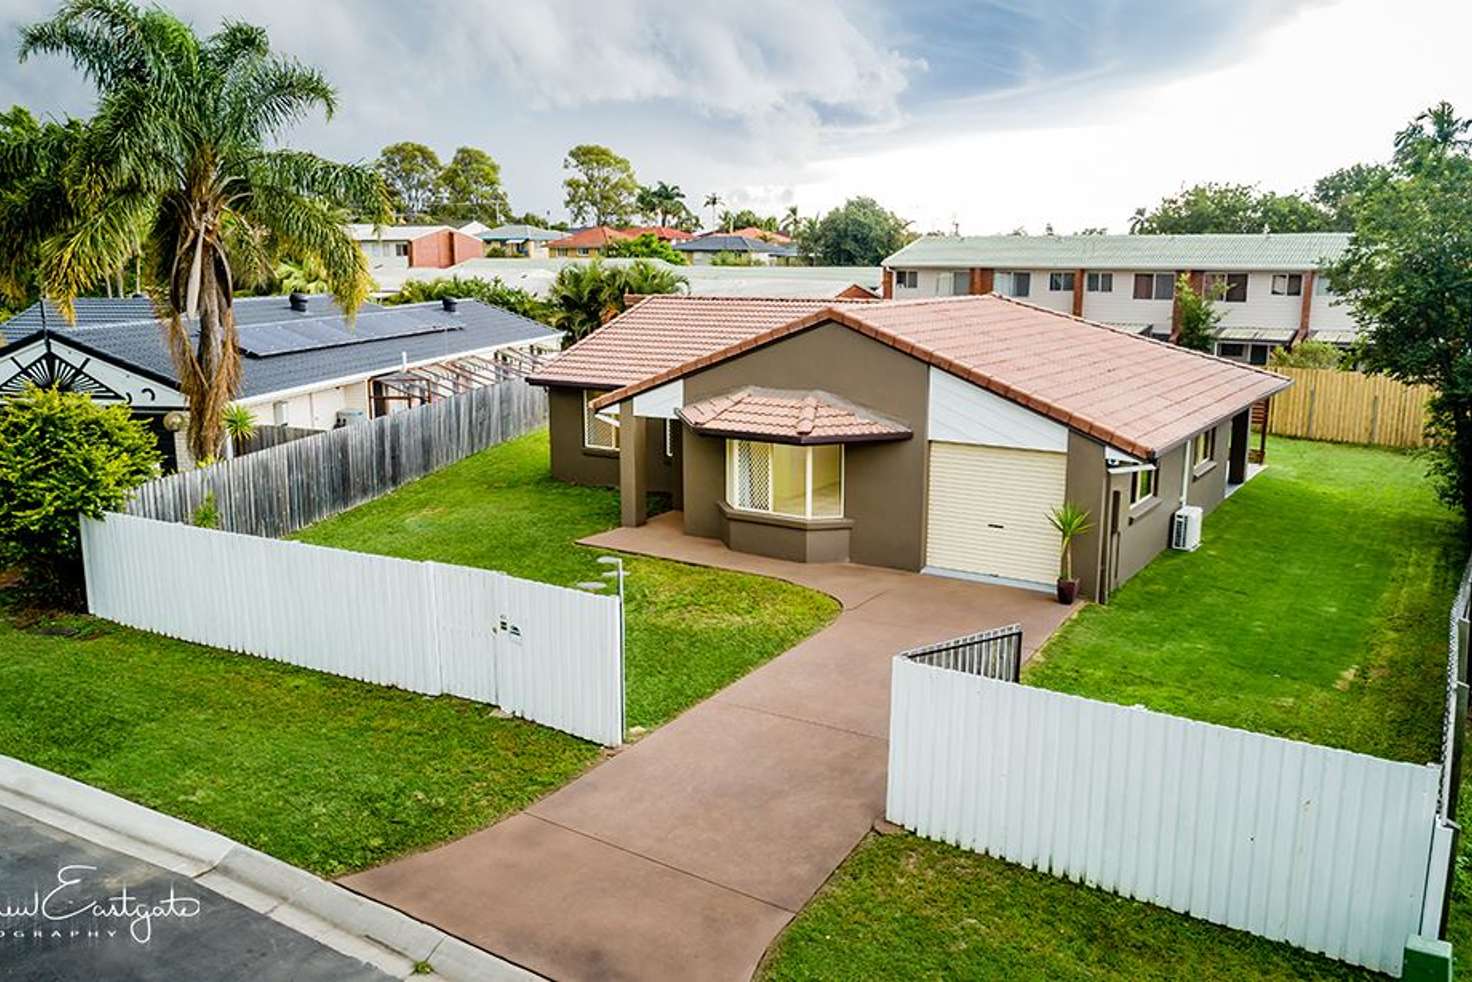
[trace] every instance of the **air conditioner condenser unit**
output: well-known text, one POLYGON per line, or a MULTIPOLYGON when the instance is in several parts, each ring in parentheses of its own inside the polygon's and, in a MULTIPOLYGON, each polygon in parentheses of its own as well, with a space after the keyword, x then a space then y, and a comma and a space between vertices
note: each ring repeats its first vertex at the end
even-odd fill
POLYGON ((1185 551, 1194 551, 1200 546, 1203 511, 1199 506, 1183 506, 1173 514, 1171 544, 1173 549, 1185 551))

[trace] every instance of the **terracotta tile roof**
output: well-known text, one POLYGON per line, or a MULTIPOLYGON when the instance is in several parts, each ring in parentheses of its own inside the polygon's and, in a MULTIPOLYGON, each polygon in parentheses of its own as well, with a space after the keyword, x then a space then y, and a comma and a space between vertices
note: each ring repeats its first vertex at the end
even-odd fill
POLYGON ((663 295, 646 297, 547 363, 531 379, 532 383, 613 389, 634 383, 810 314, 849 303, 818 299, 733 298, 663 295))
MULTIPOLYGON (((1132 454, 1151 458, 1291 383, 1282 376, 993 294, 928 300, 832 304, 714 350, 625 386, 598 401, 605 405, 818 324, 834 321, 1132 454)), ((720 321, 719 308, 711 308, 706 316, 720 321)), ((821 365, 815 369, 815 382, 822 379, 821 365)))
POLYGON ((634 237, 623 231, 605 226, 595 226, 547 243, 548 249, 602 248, 613 241, 634 237))
POLYGON ((678 414, 696 431, 712 435, 757 438, 774 442, 809 445, 906 439, 913 433, 904 425, 821 390, 797 391, 747 387, 683 407, 678 414))

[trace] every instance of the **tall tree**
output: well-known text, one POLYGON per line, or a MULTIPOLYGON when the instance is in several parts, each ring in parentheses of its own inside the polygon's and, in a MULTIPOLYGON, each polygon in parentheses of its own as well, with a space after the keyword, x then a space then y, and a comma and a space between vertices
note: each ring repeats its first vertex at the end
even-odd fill
POLYGON ((1197 292, 1192 286, 1188 275, 1182 274, 1176 282, 1176 301, 1180 314, 1180 328, 1177 342, 1180 346, 1208 353, 1214 349, 1217 329, 1224 314, 1216 308, 1214 301, 1221 298, 1197 292))
POLYGON ((779 230, 790 237, 794 237, 801 224, 801 219, 797 205, 789 205, 779 225, 779 230))
POLYGON ((471 147, 460 147, 446 166, 438 174, 436 182, 439 200, 433 214, 447 221, 463 222, 475 220, 490 225, 500 224, 510 213, 509 202, 501 184, 499 164, 484 150, 471 147))
POLYGON ((69 0, 52 19, 22 29, 20 57, 55 52, 69 57, 97 90, 97 112, 66 159, 65 205, 49 217, 40 251, 40 286, 70 320, 75 297, 140 242, 149 261, 151 289, 190 408, 188 438, 195 457, 210 457, 221 448, 223 411, 239 387, 240 361, 233 307, 237 270, 263 275, 267 236, 300 258, 320 262, 334 298, 351 318, 372 288, 366 258, 339 221, 338 206, 382 221, 390 213, 382 182, 369 168, 329 161, 306 152, 272 147, 282 130, 319 107, 330 116, 336 104, 334 91, 317 70, 272 55, 265 29, 231 20, 206 39, 161 7, 140 8, 126 0, 69 0))
POLYGON ((442 169, 441 161, 432 149, 419 143, 405 141, 392 144, 383 148, 374 166, 386 186, 393 201, 393 210, 401 220, 411 221, 427 216, 439 199, 439 180, 442 169))
POLYGON ((77 120, 41 123, 20 105, 0 115, 0 240, 7 244, 0 252, 0 289, 9 304, 19 309, 35 301, 39 297, 42 247, 52 230, 71 213, 71 200, 67 189, 66 166, 71 152, 83 139, 84 124, 77 120))
POLYGON ((1130 221, 1130 232, 1136 234, 1173 234, 1291 232, 1331 231, 1332 217, 1323 209, 1295 194, 1280 195, 1273 192, 1263 192, 1253 185, 1208 183, 1196 185, 1166 197, 1152 209, 1137 209, 1130 221))
POLYGON ((1354 211, 1359 201, 1371 190, 1390 177, 1390 169, 1380 164, 1356 164, 1335 171, 1319 179, 1313 186, 1312 201, 1330 216, 1330 223, 1335 231, 1352 231, 1354 227, 1354 211))
POLYGON ((718 193, 712 192, 706 196, 703 202, 703 207, 711 209, 711 224, 712 228, 718 227, 717 216, 717 211, 725 202, 718 193))
POLYGON ((1355 208, 1355 229, 1348 249, 1329 271, 1330 282, 1363 329, 1359 362, 1364 370, 1436 388, 1429 406, 1432 472, 1444 499, 1472 521, 1472 273, 1472 156, 1465 134, 1472 130, 1472 122, 1458 118, 1444 102, 1420 116, 1396 136, 1394 166, 1388 178, 1367 190, 1355 208))
POLYGON ((879 265, 885 257, 895 252, 915 236, 908 230, 909 222, 884 209, 872 198, 858 197, 829 212, 818 222, 808 247, 817 262, 826 265, 851 265, 868 266, 879 265))
POLYGON ((595 225, 626 225, 636 209, 635 199, 639 189, 631 163, 605 146, 586 144, 572 147, 564 161, 564 169, 572 172, 564 181, 566 208, 576 222, 590 221, 595 225))
POLYGON ((547 322, 554 328, 567 332, 570 341, 582 338, 625 309, 627 296, 674 293, 686 285, 685 278, 641 259, 621 268, 605 264, 595 259, 588 263, 571 263, 561 269, 549 289, 548 300, 550 315, 547 322))
POLYGON ((637 197, 637 206, 641 215, 662 227, 678 219, 688 211, 684 202, 685 196, 679 186, 660 181, 654 185, 640 188, 637 197))

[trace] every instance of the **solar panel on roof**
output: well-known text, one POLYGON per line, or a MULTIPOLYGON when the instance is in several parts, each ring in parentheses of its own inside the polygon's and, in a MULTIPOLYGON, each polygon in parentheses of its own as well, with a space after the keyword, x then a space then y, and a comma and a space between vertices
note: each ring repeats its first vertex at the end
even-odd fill
POLYGON ((461 325, 440 323, 405 324, 401 321, 377 324, 370 321, 360 321, 351 329, 332 321, 304 321, 300 323, 283 323, 261 324, 243 327, 239 331, 238 348, 247 356, 260 358, 353 345, 396 338, 412 337, 464 330, 461 325))

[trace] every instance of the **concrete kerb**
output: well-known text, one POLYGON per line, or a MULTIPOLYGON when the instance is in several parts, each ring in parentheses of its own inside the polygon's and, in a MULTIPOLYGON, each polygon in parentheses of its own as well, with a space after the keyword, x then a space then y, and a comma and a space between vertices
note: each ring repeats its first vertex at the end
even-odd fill
POLYGON ((52 826, 198 881, 201 885, 335 949, 396 976, 453 980, 529 980, 541 977, 408 916, 227 837, 39 767, 0 754, 0 805, 52 826), (434 971, 432 976, 414 975, 417 964, 428 963, 434 971))

